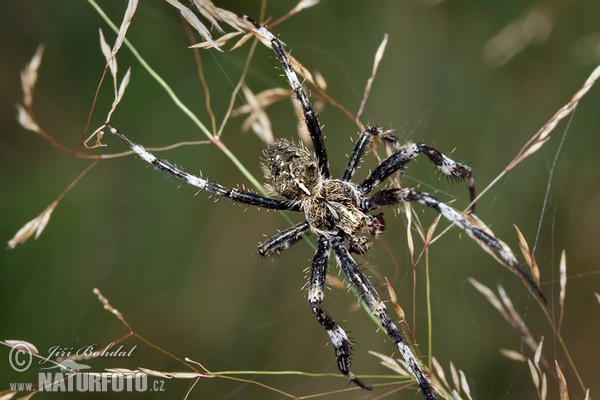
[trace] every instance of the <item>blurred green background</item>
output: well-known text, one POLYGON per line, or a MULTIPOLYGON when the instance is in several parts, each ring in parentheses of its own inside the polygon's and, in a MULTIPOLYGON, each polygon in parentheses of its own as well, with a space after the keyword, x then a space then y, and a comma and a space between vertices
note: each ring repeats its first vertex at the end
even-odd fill
MULTIPOLYGON (((21 339, 34 343, 44 356, 52 345, 77 348, 93 344, 101 346, 128 334, 126 329, 99 304, 91 289, 98 287, 140 335, 181 358, 188 357, 213 370, 299 370, 313 372, 337 372, 332 348, 308 308, 303 287, 313 250, 305 241, 269 261, 256 256, 256 245, 287 224, 281 215, 212 199, 159 174, 132 156, 101 162, 60 202, 41 238, 0 253, 0 339, 21 339)), ((395 129, 399 139, 425 142, 474 167, 477 186, 483 188, 506 166, 525 142, 577 91, 600 60, 600 2, 593 0, 567 1, 326 1, 295 16, 273 29, 308 69, 322 73, 328 84, 328 94, 356 113, 376 50, 386 32, 390 39, 361 121, 395 129), (513 22, 525 44, 499 64, 497 50, 486 54, 486 44, 513 22)), ((114 36, 86 1, 8 1, 0 5, 1 74, 1 239, 6 243, 22 225, 37 215, 91 162, 59 151, 15 122, 15 104, 22 99, 18 73, 42 42, 46 47, 33 103, 41 126, 71 149, 79 143, 105 62, 98 43, 98 27, 113 41, 114 36)), ((600 88, 593 88, 569 120, 560 124, 544 147, 501 180, 478 202, 478 215, 516 251, 515 223, 534 247, 543 288, 554 306, 558 296, 558 263, 561 251, 566 250, 569 275, 563 334, 585 383, 597 393, 600 364, 598 301, 593 294, 600 292, 600 271, 597 240, 600 229, 600 88)), ((502 283, 536 338, 545 337, 545 357, 559 360, 575 399, 584 397, 542 313, 519 281, 455 228, 432 246, 429 253, 433 315, 433 353, 448 372, 449 361, 465 372, 475 399, 529 399, 537 397, 527 366, 500 356, 500 347, 529 353, 521 339, 468 282, 470 276, 492 287, 502 283)), ((185 32, 174 9, 160 1, 144 1, 135 16, 128 38, 202 120, 208 122, 203 94, 185 32)), ((131 138, 150 147, 204 138, 124 49, 119 58, 120 72, 132 67, 132 82, 112 122, 131 138)), ((387 232, 361 261, 386 300, 384 276, 392 282, 423 351, 427 355, 424 262, 417 264, 416 303, 413 307, 413 275, 405 238, 405 218, 388 209, 387 232)), ((327 291, 326 307, 356 341, 353 366, 356 374, 389 374, 367 350, 393 354, 393 346, 343 289, 327 291)), ((246 57, 249 46, 235 52, 206 51, 201 54, 217 119, 222 117, 246 57)), ((208 145, 180 148, 163 154, 171 161, 227 185, 249 184, 220 151, 208 145)), ((342 113, 328 104, 321 113, 333 174, 340 175, 359 128, 342 113)), ((134 338, 123 342, 128 349, 137 344, 133 358, 88 361, 95 371, 105 367, 144 367, 165 371, 185 371, 186 367, 134 338)), ((283 398, 281 394, 248 384, 208 378, 197 383, 189 398, 212 399, 283 398)), ((403 181, 466 207, 467 188, 436 178, 428 161, 412 163, 403 181)), ((298 396, 349 389, 344 379, 289 376, 249 376, 298 396)), ((259 179, 262 143, 252 134, 241 132, 242 118, 233 119, 226 128, 222 140, 259 179)), ((253 91, 286 86, 270 50, 259 46, 250 66, 247 83, 253 91)), ((276 136, 296 138, 296 121, 287 101, 270 110, 276 136)), ((0 346, 0 391, 10 383, 37 379, 35 373, 17 374, 8 367, 8 349, 0 346)), ((94 110, 92 126, 99 126, 113 99, 107 80, 94 110)), ((229 1, 218 5, 253 16, 260 16, 260 1, 229 1)), ((386 397, 389 387, 370 392, 356 390, 323 396, 330 399, 386 397)), ((190 382, 169 380, 157 398, 182 398, 190 382)), ((277 19, 296 3, 274 0, 266 5, 266 15, 277 19)), ((116 22, 120 20, 126 1, 100 3, 116 22)), ((105 152, 122 152, 123 145, 108 137, 105 152)), ((557 382, 549 377, 549 398, 558 399, 557 382)), ((415 398, 412 390, 390 394, 388 398, 415 398)), ((425 209, 421 219, 427 227, 436 214, 425 209)), ((78 398, 115 397, 111 394, 74 394, 78 398)), ((373 163, 371 156, 356 177, 360 178, 373 163)), ((135 393, 117 396, 134 399, 135 393)))

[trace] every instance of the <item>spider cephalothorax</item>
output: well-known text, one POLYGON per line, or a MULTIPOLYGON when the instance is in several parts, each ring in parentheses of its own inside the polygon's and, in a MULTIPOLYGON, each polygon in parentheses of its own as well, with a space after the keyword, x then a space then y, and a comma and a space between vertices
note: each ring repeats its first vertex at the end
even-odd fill
POLYGON ((377 238, 383 232, 385 225, 382 214, 371 213, 383 206, 415 202, 434 209, 489 251, 496 252, 521 279, 528 284, 530 289, 544 301, 544 297, 538 285, 523 269, 506 245, 459 212, 429 194, 410 188, 396 188, 382 189, 371 194, 380 184, 393 174, 403 170, 410 161, 422 153, 433 163, 442 175, 466 181, 473 202, 475 192, 471 168, 464 164, 458 163, 428 145, 407 142, 376 167, 359 183, 350 182, 370 143, 378 136, 395 142, 393 136, 376 127, 369 127, 361 133, 356 142, 341 179, 335 179, 330 176, 327 154, 318 120, 306 93, 299 81, 280 40, 263 27, 256 25, 255 34, 270 44, 302 109, 306 125, 314 147, 314 157, 306 147, 287 140, 277 140, 265 149, 263 166, 270 193, 280 198, 267 197, 235 188, 230 188, 190 174, 167 161, 156 157, 106 123, 107 128, 124 142, 144 160, 160 170, 212 194, 245 204, 271 209, 303 212, 305 220, 274 235, 258 246, 258 254, 268 256, 281 252, 299 240, 309 230, 318 236, 317 248, 311 265, 307 287, 309 304, 316 318, 326 331, 334 348, 339 370, 360 387, 370 389, 350 371, 352 344, 345 332, 322 307, 329 256, 333 250, 336 261, 349 284, 356 292, 400 352, 426 399, 435 399, 435 392, 427 376, 397 327, 388 315, 384 304, 374 287, 353 259, 351 253, 364 254, 371 246, 371 241, 365 234, 377 238))

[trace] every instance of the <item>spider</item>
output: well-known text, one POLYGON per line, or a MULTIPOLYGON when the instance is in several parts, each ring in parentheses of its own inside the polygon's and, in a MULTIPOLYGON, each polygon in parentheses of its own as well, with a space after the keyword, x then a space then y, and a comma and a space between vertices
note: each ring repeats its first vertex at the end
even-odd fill
POLYGON ((309 99, 292 67, 288 56, 281 41, 265 28, 255 23, 256 33, 270 44, 302 109, 305 123, 314 147, 314 155, 304 146, 281 138, 265 148, 263 167, 268 189, 275 197, 262 196, 248 191, 227 187, 190 174, 166 160, 158 158, 120 133, 108 123, 104 125, 144 160, 159 170, 211 194, 245 204, 269 209, 294 211, 304 213, 305 220, 274 235, 258 246, 258 252, 262 257, 277 254, 297 242, 309 230, 319 238, 308 278, 308 302, 317 320, 326 331, 334 348, 339 370, 354 383, 363 389, 371 389, 350 370, 352 344, 347 335, 322 306, 329 257, 332 250, 339 266, 353 288, 396 346, 417 382, 425 399, 435 399, 435 392, 426 374, 400 331, 386 312, 386 307, 373 285, 351 256, 351 253, 362 254, 368 251, 373 243, 369 237, 378 238, 386 228, 382 213, 372 214, 382 206, 416 202, 434 209, 486 249, 497 252, 532 290, 544 299, 538 285, 524 270, 504 243, 477 226, 464 215, 429 194, 410 188, 389 188, 370 193, 395 172, 402 172, 408 163, 422 153, 432 162, 441 174, 465 181, 469 189, 471 201, 475 199, 474 180, 470 166, 454 161, 437 150, 425 144, 409 142, 401 147, 371 171, 361 183, 351 181, 371 141, 377 138, 396 141, 391 134, 377 127, 369 127, 361 133, 352 151, 341 179, 331 178, 327 153, 318 119, 309 99))

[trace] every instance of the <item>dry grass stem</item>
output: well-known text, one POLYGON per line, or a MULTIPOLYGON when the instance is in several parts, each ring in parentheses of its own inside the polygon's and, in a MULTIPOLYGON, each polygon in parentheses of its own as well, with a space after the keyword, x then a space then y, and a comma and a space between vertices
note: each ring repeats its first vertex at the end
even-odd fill
POLYGON ((567 383, 563 373, 557 361, 555 361, 555 366, 558 379, 560 400, 569 400, 569 396, 567 387, 567 383))
POLYGON ((543 345, 543 337, 539 343, 535 352, 533 360, 528 360, 528 364, 531 376, 540 400, 545 400, 547 397, 547 393, 548 387, 546 374, 543 371, 540 365, 541 356, 543 345))
POLYGON ((407 377, 412 379, 412 375, 408 371, 408 370, 399 363, 400 360, 395 359, 386 355, 373 351, 369 351, 369 355, 370 354, 380 359, 380 363, 385 367, 393 371, 399 375, 405 377, 407 377))
POLYGON ((441 220, 441 214, 438 214, 428 229, 425 236, 425 244, 428 246, 432 244, 435 239, 433 238, 438 225, 441 220))
POLYGON ((403 204, 404 208, 404 213, 406 217, 406 237, 407 245, 409 252, 412 264, 414 265, 414 241, 412 235, 412 216, 411 207, 408 201, 403 204))
POLYGON ((504 289, 501 285, 498 285, 498 291, 500 298, 509 317, 508 322, 512 325, 515 330, 521 334, 525 343, 529 346, 531 350, 536 350, 539 348, 538 345, 530 331, 525 322, 515 308, 512 302, 504 289))
POLYGON ((513 350, 507 349, 500 349, 500 353, 507 358, 515 361, 522 362, 526 362, 527 358, 523 355, 520 353, 513 350))
POLYGON ((505 320, 509 321, 509 317, 504 308, 500 300, 492 290, 488 287, 482 284, 473 278, 468 278, 469 282, 483 295, 502 316, 505 320))
MULTIPOLYGON (((245 83, 246 73, 258 41, 270 48, 269 32, 256 26, 250 19, 218 7, 208 0, 167 0, 179 13, 191 29, 200 35, 202 42, 192 45, 192 48, 216 49, 221 52, 226 45, 234 50, 252 39, 252 48, 246 60, 246 66, 232 95, 227 113, 218 131, 207 100, 207 108, 213 120, 212 134, 206 129, 208 141, 192 143, 212 143, 225 153, 229 151, 220 140, 221 134, 230 115, 247 115, 243 123, 243 130, 252 130, 263 143, 270 143, 275 140, 267 108, 285 99, 293 99, 293 90, 278 88, 269 89, 255 94, 245 83), (245 105, 234 109, 234 103, 240 90, 246 99, 245 105), (232 28, 233 32, 226 32, 221 26, 232 28)), ((500 349, 500 353, 507 358, 527 364, 539 398, 546 399, 548 392, 547 374, 555 376, 543 355, 543 337, 538 343, 502 286, 498 285, 497 292, 469 277, 470 283, 486 298, 515 331, 519 333, 532 354, 531 359, 514 350, 500 349)), ((484 50, 490 62, 501 65, 531 43, 546 39, 554 23, 549 15, 537 9, 531 9, 522 17, 508 26, 489 42, 484 50)), ((124 44, 137 52, 125 38, 138 6, 138 0, 129 0, 114 43, 111 47, 100 29, 100 48, 106 60, 105 74, 110 71, 114 93, 114 99, 104 121, 109 122, 123 98, 131 78, 130 68, 120 79, 116 55, 124 44)), ((371 72, 366 84, 357 113, 353 115, 326 94, 327 83, 321 74, 311 72, 291 55, 289 57, 292 68, 303 80, 302 84, 312 85, 318 93, 311 100, 317 113, 328 102, 344 111, 362 128, 360 118, 363 114, 388 41, 387 33, 375 53, 371 72)), ((519 163, 539 150, 550 138, 551 133, 561 121, 574 111, 578 103, 600 77, 600 65, 590 75, 580 90, 533 135, 508 165, 479 195, 476 200, 519 163)), ((190 372, 168 372, 139 367, 135 369, 112 368, 107 371, 131 375, 141 373, 163 379, 197 379, 205 377, 220 377, 218 373, 211 373, 199 363, 186 358, 185 362, 136 334, 124 317, 97 288, 93 292, 106 310, 115 316, 130 331, 126 337, 134 336, 191 368, 190 372), (200 366, 201 370, 190 363, 200 366)), ((32 110, 34 92, 44 49, 41 45, 21 73, 23 103, 17 105, 19 123, 26 129, 32 131, 59 146, 38 124, 32 110)), ((432 355, 433 374, 430 378, 436 390, 445 398, 472 399, 468 380, 464 372, 450 362, 448 374, 432 355)), ((429 246, 444 234, 452 225, 436 236, 442 214, 438 214, 427 230, 422 224, 417 213, 409 203, 404 202, 407 243, 411 261, 415 267, 415 247, 413 230, 417 232, 424 244, 416 262, 425 254, 426 260, 429 246)), ((7 244, 10 249, 33 237, 37 239, 45 229, 59 201, 82 176, 101 159, 129 153, 102 155, 38 216, 24 225, 7 244)), ((511 270, 526 284, 531 282, 510 247, 500 240, 492 247, 466 229, 468 235, 501 264, 511 270)), ((559 271, 560 275, 559 314, 556 334, 559 339, 565 308, 567 274, 565 250, 561 254, 559 271)), ((521 231, 515 226, 521 251, 536 285, 540 286, 540 270, 521 231)), ((413 379, 406 362, 376 352, 370 351, 387 368, 408 379, 413 379)), ((305 143, 311 143, 302 111, 297 101, 291 101, 298 119, 298 134, 305 143)), ((316 5, 319 0, 300 0, 295 7, 274 22, 274 26, 304 9, 316 5)), ((397 294, 389 280, 385 278, 390 301, 402 323, 405 319, 405 312, 398 303, 397 294)), ((87 149, 102 147, 104 125, 82 142, 87 149)), ((452 213, 456 212, 476 228, 493 236, 492 232, 476 215, 460 213, 452 208, 452 213)), ((557 361, 554 362, 561 400, 569 399, 566 380, 557 361)), ((31 343, 15 340, 6 340, 11 347, 25 346, 37 355, 37 349, 31 343)), ((339 288, 348 288, 337 276, 327 275, 327 285, 339 288)), ((248 383, 253 383, 286 396, 293 396, 257 382, 231 378, 248 383)), ((173 148, 188 143, 178 143, 161 149, 173 148)), ((11 397, 5 392, 0 394, 0 400, 11 397)), ((207 97, 210 91, 202 78, 207 97)), ((596 298, 600 304, 600 293, 595 293, 596 298)), ((428 285, 427 299, 429 305, 430 297, 428 285)), ((179 101, 173 92, 173 100, 179 101)), ((388 156, 392 148, 387 146, 388 156)))
POLYGON ((26 223, 7 244, 10 249, 14 249, 18 244, 22 244, 33 236, 37 239, 45 229, 55 208, 65 195, 90 171, 97 165, 101 158, 97 158, 90 164, 62 191, 56 199, 52 201, 48 207, 36 218, 26 223))
POLYGON ((243 123, 242 128, 246 131, 251 129, 262 142, 267 144, 273 142, 274 140, 270 118, 266 112, 264 107, 259 100, 245 84, 241 87, 246 100, 246 107, 250 110, 248 118, 243 123))
MULTIPOLYGON (((103 142, 102 144, 102 140, 104 136, 104 126, 101 126, 92 133, 83 143, 86 149, 90 150, 103 147, 107 147, 106 146, 103 142), (92 140, 94 140, 94 144, 89 144, 92 140)), ((113 108, 110 109, 113 110, 113 108)))
POLYGON ((262 142, 266 143, 270 143, 274 141, 274 136, 271 127, 271 121, 265 110, 270 106, 282 100, 289 99, 292 95, 291 89, 275 88, 265 90, 255 95, 245 84, 241 87, 246 100, 245 104, 233 110, 231 114, 233 116, 248 114, 247 118, 244 121, 242 126, 245 131, 252 129, 262 142))
POLYGON ((101 302, 104 308, 104 309, 108 311, 114 315, 131 331, 132 331, 131 327, 125 319, 122 313, 112 306, 106 297, 101 293, 99 289, 95 288, 94 287, 93 292, 96 296, 97 296, 99 301, 101 302))
POLYGON ((111 51, 111 60, 115 57, 117 53, 120 49, 124 41, 127 32, 138 5, 138 0, 129 0, 127 6, 123 19, 118 31, 117 37, 111 51))
POLYGON ((38 134, 42 134, 42 130, 33 117, 29 110, 21 105, 22 104, 17 104, 17 119, 20 125, 27 130, 33 131, 38 134))
MULTIPOLYGON (((0 400, 8 400, 12 399, 20 393, 21 392, 15 391, 5 390, 7 391, 0 391, 0 400)), ((36 393, 37 395, 37 391, 33 391, 23 396, 19 397, 18 396, 18 400, 28 400, 32 398, 36 393)))
POLYGON ((592 72, 586 80, 583 86, 573 95, 571 99, 552 116, 526 143, 511 162, 480 192, 476 199, 480 198, 492 187, 507 173, 515 167, 522 161, 541 148, 544 143, 550 138, 550 134, 560 122, 572 113, 576 108, 578 103, 593 86, 600 77, 600 66, 597 66, 592 72))
POLYGON ((269 24, 271 27, 275 26, 279 24, 285 20, 298 13, 305 9, 312 7, 318 4, 321 0, 300 0, 296 6, 286 13, 286 14, 275 21, 269 24))
POLYGON ((460 380, 461 386, 460 384, 460 389, 464 392, 468 399, 472 400, 472 397, 470 392, 470 388, 467 381, 466 377, 463 371, 459 369, 460 380))
MULTIPOLYGON (((239 92, 242 88, 245 83, 245 79, 249 69, 251 60, 253 55, 256 48, 256 41, 254 41, 251 46, 241 75, 230 96, 229 104, 227 108, 226 112, 220 123, 220 125, 216 133, 211 139, 212 141, 224 150, 222 147, 222 143, 220 139, 232 113, 233 113, 235 101, 237 97, 239 92)), ((259 190, 263 190, 263 188, 258 181, 255 180, 258 186, 259 190)), ((205 91, 208 91, 206 87, 205 91)))
POLYGON ((43 55, 44 49, 44 45, 39 45, 34 55, 29 62, 25 67, 21 73, 21 83, 24 96, 23 101, 25 108, 28 108, 32 107, 33 101, 33 92, 37 82, 38 76, 38 72, 41 62, 43 55))
POLYGON ((8 241, 8 248, 13 249, 19 244, 23 243, 32 237, 36 239, 39 237, 46 227, 54 210, 58 203, 58 200, 55 200, 39 215, 35 218, 27 223, 14 235, 12 239, 8 241))
POLYGON ((539 365, 542 352, 543 344, 543 336, 540 341, 534 354, 534 363, 537 365, 539 365))
MULTIPOLYGON (((111 117, 113 112, 115 111, 118 104, 120 102, 129 83, 131 75, 131 69, 127 69, 127 70, 120 83, 118 88, 115 92, 115 98, 109 111, 106 121, 110 121, 110 117, 111 117)), ((116 76, 115 79, 116 81, 116 76)))
MULTIPOLYGON (((193 11, 178 1, 174 0, 167 0, 168 3, 177 8, 181 15, 186 21, 210 46, 212 48, 222 51, 218 43, 212 40, 212 36, 209 28, 207 28, 195 14, 193 11)), ((218 24, 218 22, 214 19, 210 13, 206 13, 205 17, 211 22, 213 26, 221 32, 223 32, 222 28, 218 24)), ((199 7, 199 11, 203 14, 204 9, 199 7)))
MULTIPOLYGON (((108 44, 101 29, 99 30, 100 42, 100 47, 103 54, 104 55, 113 80, 114 100, 107 114, 105 121, 109 122, 117 106, 122 99, 125 91, 129 83, 131 75, 131 71, 129 68, 126 72, 120 83, 118 77, 118 66, 116 56, 117 52, 121 47, 125 38, 126 31, 129 26, 130 21, 137 6, 136 2, 130 1, 127 8, 124 19, 119 30, 115 43, 111 48, 108 44)), ((93 135, 84 142, 87 148, 87 144, 93 135)), ((98 143, 97 145, 93 147, 98 147, 98 143)))
POLYGON ((540 285, 540 272, 537 264, 534 257, 531 253, 527 242, 520 230, 515 224, 514 226, 517 234, 522 255, 523 255, 527 264, 530 268, 532 276, 539 288, 540 285))
MULTIPOLYGON (((194 5, 201 15, 206 18, 222 33, 223 29, 219 26, 218 21, 224 22, 231 27, 237 32, 242 32, 251 33, 263 43, 266 47, 271 48, 271 44, 269 38, 263 36, 253 23, 243 16, 234 13, 215 6, 211 1, 205 0, 194 0, 194 5)), ((219 49, 234 37, 238 37, 238 34, 224 34, 218 41, 213 40, 209 30, 194 14, 189 8, 177 0, 166 0, 172 5, 177 8, 180 12, 184 12, 183 16, 190 25, 206 41, 191 46, 197 48, 214 48, 219 49)), ((292 68, 305 80, 309 82, 312 86, 318 87, 311 73, 299 62, 290 54, 288 54, 292 68)), ((300 2, 301 7, 296 9, 300 10, 317 3, 310 1, 300 2)), ((234 46, 238 48, 241 44, 239 43, 234 46)), ((241 39, 244 42, 248 39, 241 39)))
POLYGON ((388 36, 389 35, 385 34, 383 39, 376 52, 372 69, 371 74, 367 81, 359 108, 356 114, 355 121, 358 125, 362 127, 360 121, 360 117, 362 114, 370 93, 372 85, 374 80, 380 63, 383 57, 388 40, 388 36))
POLYGON ((455 400, 462 400, 464 395, 468 399, 472 399, 470 388, 466 376, 462 370, 456 368, 452 362, 450 362, 450 375, 451 383, 448 382, 444 370, 438 360, 434 357, 432 357, 433 370, 435 371, 435 379, 436 389, 443 398, 455 400))
POLYGON ((213 377, 204 373, 192 372, 169 372, 159 371, 147 368, 139 367, 138 370, 133 370, 129 373, 134 374, 140 372, 144 373, 148 375, 160 378, 171 379, 175 378, 176 379, 192 379, 204 377, 213 377))
POLYGON ((23 351, 38 355, 40 354, 39 351, 35 345, 29 342, 21 340, 15 340, 7 339, 9 340, 4 340, 3 342, 13 348, 20 349, 24 350, 23 351))
MULTIPOLYGON (((138 0, 129 0, 120 26, 117 32, 117 36, 112 48, 107 42, 101 29, 99 30, 100 42, 100 47, 103 54, 104 55, 113 80, 113 88, 115 95, 111 108, 108 113, 105 121, 109 122, 112 115, 123 96, 125 90, 129 82, 130 76, 130 70, 127 71, 120 84, 118 82, 118 76, 117 78, 118 68, 116 55, 123 45, 129 27, 138 5, 138 0)), ((85 145, 90 138, 84 142, 85 145)))
POLYGON ((186 357, 184 360, 189 363, 194 364, 198 366, 205 372, 208 374, 210 374, 210 372, 208 369, 204 367, 204 365, 199 362, 186 357))
MULTIPOLYGON (((218 22, 222 22, 228 25, 236 31, 233 33, 226 33, 218 39, 213 39, 209 28, 196 16, 194 12, 178 0, 167 0, 169 4, 177 8, 182 16, 190 25, 202 38, 204 42, 193 45, 194 48, 214 48, 222 52, 221 46, 224 46, 228 41, 244 32, 254 34, 268 47, 270 47, 270 42, 257 33, 255 25, 244 17, 230 11, 217 7, 210 0, 194 0, 193 4, 196 10, 205 18, 220 32, 224 32, 218 22)), ((247 41, 247 37, 243 37, 233 48, 237 48, 247 41)))
POLYGON ((401 321, 405 321, 405 313, 402 307, 398 304, 397 300, 397 296, 394 288, 387 278, 388 277, 385 278, 387 290, 390 297, 390 301, 392 304, 397 315, 401 321))
POLYGON ((32 114, 33 100, 33 94, 37 82, 38 74, 42 59, 44 50, 44 46, 40 45, 29 62, 21 72, 21 83, 23 94, 23 104, 17 104, 17 110, 18 114, 17 118, 19 123, 26 129, 43 136, 43 132, 32 114))
POLYGON ((272 105, 283 100, 289 99, 293 94, 290 89, 278 88, 270 88, 253 95, 253 98, 256 104, 244 104, 232 111, 232 116, 237 116, 245 114, 252 114, 255 110, 257 108, 264 111, 265 110, 272 105))
MULTIPOLYGON (((539 399, 546 399, 548 393, 547 372, 558 380, 561 398, 568 398, 565 379, 556 362, 554 369, 544 357, 542 352, 543 346, 543 336, 538 344, 523 319, 516 310, 512 302, 501 285, 498 285, 498 297, 492 290, 473 279, 469 278, 470 283, 499 311, 502 316, 521 336, 523 341, 533 352, 533 358, 529 359, 518 352, 512 350, 500 349, 501 354, 510 359, 521 362, 527 362, 539 399)), ((560 344, 569 363, 583 390, 586 390, 578 371, 561 336, 559 327, 555 326, 554 319, 547 313, 548 320, 553 327, 557 339, 560 344)), ((566 296, 566 258, 563 250, 560 271, 561 276, 560 289, 562 297, 566 296)), ((560 301, 559 296, 560 308, 560 321, 564 313, 564 300, 560 301)))
POLYGON ((455 388, 460 387, 460 383, 458 371, 457 370, 453 363, 454 362, 450 362, 450 374, 453 385, 455 388))
POLYGON ((512 302, 501 285, 498 285, 498 296, 490 289, 473 278, 469 278, 469 282, 481 293, 513 328, 522 335, 523 339, 533 352, 539 347, 537 343, 531 334, 527 326, 522 318, 516 310, 512 302))
POLYGON ((432 363, 436 378, 442 383, 446 386, 448 386, 444 370, 441 365, 437 359, 437 358, 432 356, 432 363))
MULTIPOLYGON (((236 32, 232 32, 225 34, 217 39, 209 42, 203 42, 199 43, 189 46, 189 48, 207 49, 212 48, 218 49, 222 51, 220 47, 225 45, 232 39, 242 34, 242 32, 236 32)), ((237 44, 232 47, 232 49, 242 46, 239 41, 237 44)), ((244 38, 248 38, 252 36, 249 35, 244 35, 244 38)))
MULTIPOLYGON (((497 246, 492 247, 478 237, 468 232, 465 232, 485 251, 489 254, 501 264, 518 276, 530 292, 543 307, 547 308, 547 301, 539 286, 539 273, 533 266, 532 273, 538 275, 537 280, 534 278, 534 283, 532 283, 521 265, 518 261, 511 248, 504 242, 496 237, 497 246)), ((463 216, 476 227, 495 237, 492 231, 474 214, 468 214, 463 216)), ((452 211, 458 213, 458 211, 454 210, 452 211)))
POLYGON ((566 254, 564 250, 561 253, 559 268, 559 276, 560 274, 559 283, 560 290, 559 295, 559 319, 557 327, 557 332, 560 334, 564 312, 564 308, 566 296, 567 272, 566 254))

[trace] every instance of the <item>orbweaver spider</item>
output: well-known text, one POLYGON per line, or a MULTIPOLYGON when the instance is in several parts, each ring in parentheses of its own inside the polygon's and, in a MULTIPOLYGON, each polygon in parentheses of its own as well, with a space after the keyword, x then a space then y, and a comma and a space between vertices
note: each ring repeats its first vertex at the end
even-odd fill
POLYGON ((525 271, 505 244, 479 227, 467 217, 429 194, 410 188, 398 188, 382 189, 371 195, 372 191, 395 172, 402 171, 406 164, 421 154, 425 155, 443 175, 466 181, 472 202, 476 198, 471 167, 454 161, 437 150, 425 144, 407 143, 373 169, 361 183, 353 183, 351 180, 370 142, 377 136, 395 142, 394 136, 376 127, 370 127, 362 132, 351 154, 341 179, 331 178, 326 148, 317 116, 293 69, 281 41, 265 28, 255 23, 256 33, 270 44, 302 109, 304 120, 312 141, 315 155, 303 146, 283 139, 268 145, 264 152, 264 172, 270 192, 280 198, 266 197, 240 189, 227 187, 190 174, 163 159, 158 158, 120 133, 107 122, 105 126, 144 160, 159 170, 209 193, 241 203, 269 209, 302 212, 307 219, 272 236, 258 247, 258 254, 268 256, 281 252, 301 239, 308 229, 319 237, 308 280, 308 301, 314 314, 327 333, 334 348, 339 370, 353 382, 364 389, 371 389, 350 371, 352 344, 344 330, 332 319, 322 306, 329 255, 332 249, 337 263, 353 288, 399 350, 426 399, 435 399, 435 392, 426 374, 401 333, 386 312, 386 307, 372 284, 352 258, 351 253, 362 254, 370 249, 372 242, 365 234, 377 239, 386 228, 382 213, 370 214, 382 206, 413 202, 435 209, 484 248, 498 253, 535 294, 545 301, 539 286, 525 271))

